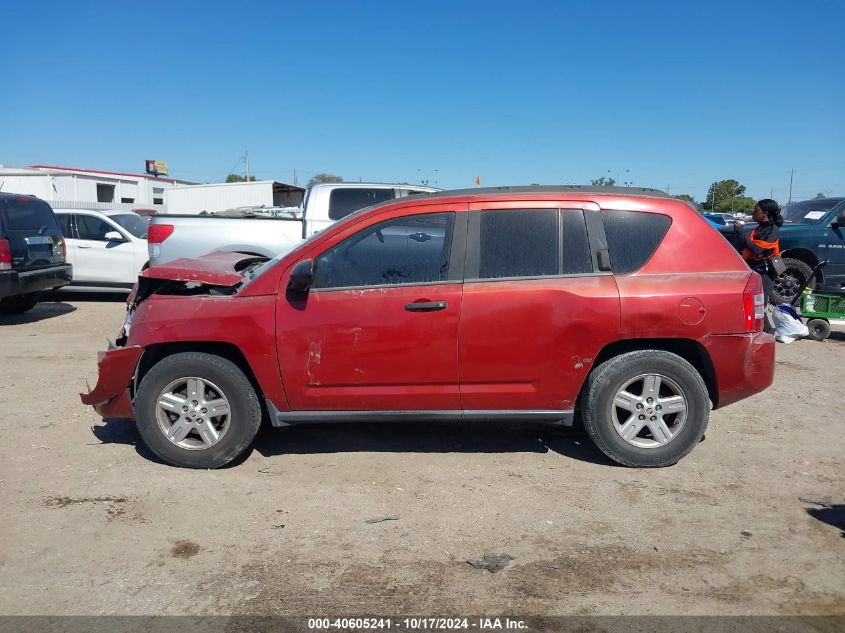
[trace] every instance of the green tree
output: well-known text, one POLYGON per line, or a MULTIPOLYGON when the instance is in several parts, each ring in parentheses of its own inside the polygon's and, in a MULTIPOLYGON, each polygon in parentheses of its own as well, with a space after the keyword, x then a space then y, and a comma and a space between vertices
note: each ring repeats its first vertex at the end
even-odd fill
POLYGON ((756 200, 753 198, 745 196, 734 199, 733 210, 733 214, 740 214, 751 215, 756 204, 756 200))
POLYGON ((228 183, 255 181, 257 180, 255 176, 249 176, 248 178, 245 176, 234 174, 229 174, 226 178, 225 182, 228 183))
POLYGON ((676 199, 682 200, 688 202, 692 204, 696 204, 695 200, 693 196, 688 194, 680 194, 678 195, 672 196, 676 199))
POLYGON ((319 173, 310 179, 307 184, 307 188, 315 184, 324 183, 336 183, 343 182, 343 178, 339 176, 334 175, 325 173, 319 173))
POLYGON ((821 193, 817 193, 815 197, 815 199, 823 199, 826 197, 825 194, 821 193))
POLYGON ((715 212, 731 213, 736 211, 737 198, 741 197, 745 193, 746 187, 732 178, 712 183, 708 191, 706 200, 703 204, 704 209, 708 211, 715 212))
POLYGON ((591 180, 591 186, 614 186, 616 181, 610 177, 601 177, 596 179, 591 180))

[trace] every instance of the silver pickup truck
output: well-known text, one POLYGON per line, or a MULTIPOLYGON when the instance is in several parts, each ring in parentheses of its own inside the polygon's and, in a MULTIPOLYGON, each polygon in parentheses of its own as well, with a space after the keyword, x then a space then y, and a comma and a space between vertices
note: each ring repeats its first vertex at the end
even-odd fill
POLYGON ((154 266, 179 258, 195 258, 214 251, 234 251, 272 257, 292 248, 301 241, 349 214, 360 209, 397 198, 438 191, 434 188, 400 184, 346 183, 314 184, 307 192, 301 208, 286 208, 278 210, 276 217, 268 217, 257 213, 236 217, 229 215, 153 215, 148 235, 149 265, 154 266))

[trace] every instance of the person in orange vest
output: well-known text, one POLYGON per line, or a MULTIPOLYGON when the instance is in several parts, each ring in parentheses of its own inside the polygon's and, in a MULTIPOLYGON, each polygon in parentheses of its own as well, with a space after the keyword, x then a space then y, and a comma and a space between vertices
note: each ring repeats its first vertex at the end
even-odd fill
POLYGON ((745 233, 740 223, 734 221, 734 230, 737 234, 738 240, 743 248, 742 255, 751 269, 760 274, 763 282, 764 304, 768 305, 776 274, 770 260, 774 256, 780 257, 779 238, 779 227, 783 225, 783 219, 778 203, 771 199, 762 199, 757 202, 753 210, 752 219, 757 222, 757 226, 749 233, 745 233))

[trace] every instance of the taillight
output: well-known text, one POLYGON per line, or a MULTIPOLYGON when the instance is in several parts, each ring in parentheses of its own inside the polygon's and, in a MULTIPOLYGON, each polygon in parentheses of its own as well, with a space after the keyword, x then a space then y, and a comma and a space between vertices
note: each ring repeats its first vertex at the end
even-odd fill
POLYGON ((174 231, 175 226, 167 224, 152 224, 149 228, 147 238, 148 244, 160 244, 170 236, 174 231))
POLYGON ((9 241, 5 239, 0 239, 0 271, 7 271, 12 269, 12 255, 9 241))
POLYGON ((764 309, 764 298, 762 280, 758 273, 752 272, 744 290, 743 296, 744 314, 744 323, 746 332, 757 332, 762 331, 763 327, 764 309))
POLYGON ((64 239, 63 236, 60 236, 60 246, 62 257, 65 261, 67 259, 67 255, 66 244, 64 239))

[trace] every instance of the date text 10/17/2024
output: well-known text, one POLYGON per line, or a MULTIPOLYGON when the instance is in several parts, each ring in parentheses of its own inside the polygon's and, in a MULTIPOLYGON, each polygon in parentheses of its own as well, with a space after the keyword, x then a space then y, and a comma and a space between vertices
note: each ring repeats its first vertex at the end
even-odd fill
POLYGON ((307 623, 308 630, 388 630, 392 629, 425 630, 526 630, 528 625, 522 620, 509 618, 487 617, 472 618, 422 617, 390 618, 382 617, 351 617, 347 618, 308 618, 307 623))

